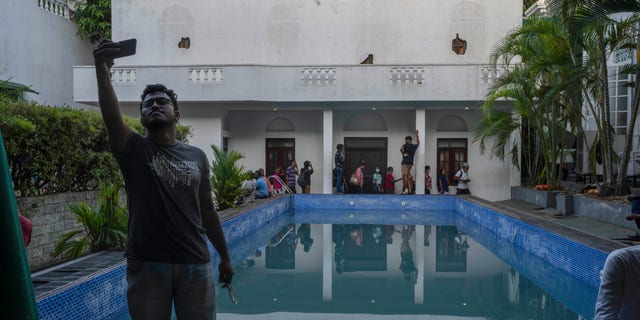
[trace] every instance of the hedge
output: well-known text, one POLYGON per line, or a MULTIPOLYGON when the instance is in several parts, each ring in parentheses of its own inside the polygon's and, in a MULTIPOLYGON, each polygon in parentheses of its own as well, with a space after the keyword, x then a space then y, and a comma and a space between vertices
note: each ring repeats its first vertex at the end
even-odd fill
MULTIPOLYGON (((29 196, 51 194, 65 192, 94 190, 104 183, 121 183, 122 179, 115 160, 109 150, 106 129, 98 110, 80 110, 67 107, 52 107, 24 101, 14 101, 0 97, 0 132, 3 136, 16 196, 29 196)), ((136 132, 144 132, 138 118, 125 117, 125 122, 136 132)), ((179 125, 177 131, 179 140, 187 142, 191 132, 190 127, 179 125)))

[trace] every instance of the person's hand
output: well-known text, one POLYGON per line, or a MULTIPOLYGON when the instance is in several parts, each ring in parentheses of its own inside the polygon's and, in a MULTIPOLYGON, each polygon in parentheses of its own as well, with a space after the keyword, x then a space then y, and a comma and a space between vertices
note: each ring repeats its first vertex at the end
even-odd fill
POLYGON ((119 43, 108 40, 103 40, 93 52, 95 62, 96 66, 105 65, 109 68, 113 67, 114 61, 113 63, 114 58, 120 51, 119 43))
POLYGON ((230 260, 223 260, 219 263, 218 267, 219 271, 219 277, 218 282, 226 284, 231 283, 232 278, 234 274, 234 272, 232 264, 230 260))
POLYGON ((417 128, 415 132, 417 137, 418 134, 419 136, 419 131, 417 128))

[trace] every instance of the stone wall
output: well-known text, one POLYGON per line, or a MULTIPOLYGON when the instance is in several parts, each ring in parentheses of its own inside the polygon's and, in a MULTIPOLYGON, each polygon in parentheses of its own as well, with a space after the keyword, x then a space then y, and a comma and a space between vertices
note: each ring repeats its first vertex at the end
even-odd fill
POLYGON ((45 196, 18 198, 17 201, 18 209, 21 214, 29 218, 33 224, 33 230, 30 244, 26 248, 28 258, 31 270, 41 269, 64 261, 64 259, 57 257, 51 255, 54 249, 55 242, 61 234, 68 231, 81 229, 82 225, 78 223, 74 214, 70 212, 68 204, 73 203, 79 203, 85 201, 93 206, 97 204, 100 192, 98 191, 89 191, 87 192, 80 192, 64 193, 45 196))

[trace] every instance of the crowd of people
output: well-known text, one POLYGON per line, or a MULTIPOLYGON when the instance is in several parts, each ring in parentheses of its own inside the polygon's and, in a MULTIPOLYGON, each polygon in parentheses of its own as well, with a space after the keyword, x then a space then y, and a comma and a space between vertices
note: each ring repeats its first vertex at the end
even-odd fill
MULTIPOLYGON (((358 165, 349 179, 344 178, 344 163, 346 159, 344 145, 338 144, 334 159, 335 167, 335 184, 337 193, 345 193, 345 189, 352 193, 367 193, 367 189, 372 193, 395 194, 395 183, 402 180, 402 194, 415 194, 415 188, 416 182, 414 177, 411 173, 414 163, 415 154, 420 144, 419 133, 416 129, 416 144, 412 143, 413 137, 409 136, 405 137, 405 143, 401 146, 400 151, 402 155, 401 168, 401 177, 396 179, 394 175, 394 169, 391 165, 386 170, 384 179, 379 166, 374 166, 374 173, 370 175, 367 174, 367 165, 365 160, 359 160, 358 165), (368 181, 370 181, 371 187, 367 186, 368 181)), ((465 162, 454 176, 457 194, 470 194, 469 183, 470 183, 469 172, 469 164, 465 162)), ((440 168, 439 173, 436 178, 436 186, 438 194, 444 195, 449 193, 449 185, 447 168, 440 168)), ((424 172, 424 194, 433 194, 433 180, 430 173, 431 167, 427 165, 424 172)))
MULTIPOLYGON (((385 169, 377 165, 373 167, 373 173, 368 174, 367 164, 364 159, 360 159, 355 170, 348 178, 345 174, 345 162, 348 158, 343 144, 337 144, 334 159, 333 179, 337 194, 350 193, 362 194, 366 193, 383 194, 395 194, 395 187, 397 182, 402 181, 402 194, 415 194, 416 181, 411 172, 413 168, 415 154, 420 145, 419 133, 416 129, 416 141, 414 145, 412 136, 405 137, 405 143, 399 148, 402 156, 401 167, 401 177, 397 178, 394 175, 394 169, 391 165, 385 169)), ((303 167, 299 169, 296 160, 292 159, 286 169, 278 165, 272 175, 266 176, 263 168, 256 170, 251 179, 246 181, 243 185, 244 200, 261 199, 270 197, 275 194, 284 193, 297 193, 298 186, 303 194, 311 194, 311 176, 314 172, 313 167, 310 161, 304 161, 303 167)), ((436 194, 445 195, 449 193, 449 181, 447 168, 440 168, 436 177, 434 190, 434 182, 430 174, 431 167, 427 165, 424 172, 424 194, 436 194)), ((465 162, 454 176, 457 194, 470 194, 469 164, 465 162)))

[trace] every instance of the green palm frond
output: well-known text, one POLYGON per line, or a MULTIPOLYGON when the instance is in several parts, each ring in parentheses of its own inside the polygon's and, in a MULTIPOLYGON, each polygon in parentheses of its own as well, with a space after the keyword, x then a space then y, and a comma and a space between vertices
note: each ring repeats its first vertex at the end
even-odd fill
POLYGON ((70 210, 75 216, 77 221, 82 225, 83 229, 70 231, 63 234, 57 239, 53 255, 60 256, 71 259, 76 258, 87 252, 96 252, 105 250, 125 248, 127 240, 128 210, 120 204, 119 195, 120 187, 113 185, 109 185, 102 188, 97 207, 91 207, 85 202, 69 205, 70 210))
POLYGON ((242 154, 236 151, 225 152, 221 149, 214 145, 211 145, 214 155, 211 168, 211 179, 215 202, 218 210, 224 210, 229 208, 236 207, 236 201, 242 193, 242 183, 251 178, 252 173, 244 168, 244 166, 235 163, 245 157, 242 154))

